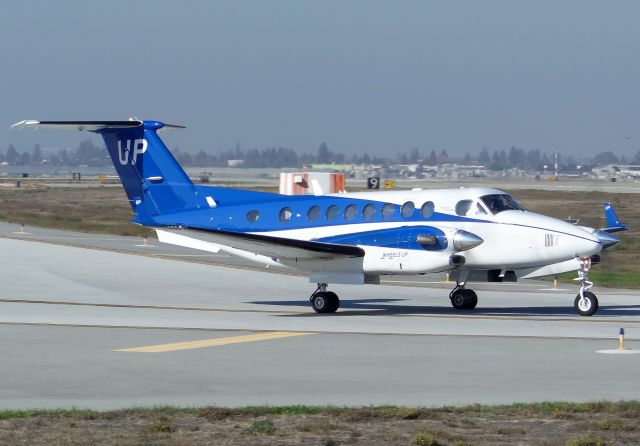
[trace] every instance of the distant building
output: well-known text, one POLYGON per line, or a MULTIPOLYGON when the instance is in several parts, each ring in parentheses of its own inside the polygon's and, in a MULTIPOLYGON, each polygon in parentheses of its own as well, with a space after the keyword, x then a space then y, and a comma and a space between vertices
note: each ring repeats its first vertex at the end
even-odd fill
POLYGON ((237 159, 233 160, 227 160, 227 166, 230 167, 243 167, 244 164, 244 160, 240 159, 237 159))
POLYGON ((330 193, 339 193, 345 191, 345 175, 341 173, 329 172, 282 172, 280 175, 280 182, 279 193, 287 195, 296 195, 309 194, 322 195, 330 193))
POLYGON ((592 169, 593 174, 598 178, 603 179, 609 179, 613 178, 620 179, 640 179, 640 165, 608 165, 606 166, 599 166, 592 169))

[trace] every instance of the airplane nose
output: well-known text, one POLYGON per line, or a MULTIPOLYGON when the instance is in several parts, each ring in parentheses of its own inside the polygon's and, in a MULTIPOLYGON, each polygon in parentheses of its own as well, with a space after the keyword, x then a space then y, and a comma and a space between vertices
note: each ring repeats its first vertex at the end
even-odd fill
POLYGON ((576 254, 580 256, 589 256, 594 254, 600 251, 604 248, 604 244, 602 240, 593 232, 582 229, 578 233, 574 232, 576 236, 574 240, 574 246, 576 250, 576 254))
POLYGON ((606 249, 611 247, 617 244, 620 240, 616 237, 604 231, 600 230, 595 230, 593 233, 600 241, 602 244, 602 249, 606 249))

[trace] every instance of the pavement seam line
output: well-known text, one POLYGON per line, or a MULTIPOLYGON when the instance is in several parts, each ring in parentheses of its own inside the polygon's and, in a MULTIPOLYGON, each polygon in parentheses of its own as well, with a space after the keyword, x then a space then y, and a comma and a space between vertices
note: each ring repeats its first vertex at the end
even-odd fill
MULTIPOLYGON (((408 317, 440 319, 483 320, 530 321, 549 323, 554 322, 589 323, 613 323, 640 324, 638 320, 600 318, 587 319, 576 317, 571 318, 561 317, 544 318, 539 316, 532 316, 520 315, 516 316, 506 315, 474 314, 465 315, 459 314, 435 314, 405 312, 399 311, 395 312, 387 311, 381 314, 381 310, 375 308, 369 309, 361 309, 346 309, 337 313, 334 317, 345 316, 396 317, 408 317)), ((307 311, 293 310, 237 309, 195 307, 189 307, 154 305, 144 305, 100 303, 64 301, 51 301, 31 299, 14 299, 0 298, 0 303, 10 303, 44 305, 59 305, 114 308, 150 310, 234 313, 250 313, 284 315, 308 317, 318 317, 315 313, 307 311)), ((406 306, 407 310, 412 307, 406 306)))
MULTIPOLYGON (((313 332, 304 332, 288 331, 291 333, 303 333, 333 335, 381 336, 422 337, 454 337, 477 338, 522 339, 559 340, 579 340, 583 341, 616 340, 618 336, 560 336, 538 335, 513 335, 479 334, 464 333, 458 334, 445 333, 389 332, 343 331, 329 331, 317 330, 313 332)), ((16 322, 0 321, 0 326, 30 326, 60 328, 88 328, 125 330, 164 330, 187 331, 220 332, 236 332, 240 331, 249 332, 259 332, 248 328, 224 328, 202 327, 168 326, 148 326, 114 325, 86 324, 30 322, 16 322)), ((625 340, 632 341, 640 341, 640 338, 626 336, 625 340)), ((259 331, 261 333, 265 332, 265 329, 259 331)))

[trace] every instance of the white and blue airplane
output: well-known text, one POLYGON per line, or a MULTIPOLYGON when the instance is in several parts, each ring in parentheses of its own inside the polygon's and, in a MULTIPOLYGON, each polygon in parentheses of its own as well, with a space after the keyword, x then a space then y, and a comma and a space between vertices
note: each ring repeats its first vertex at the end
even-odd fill
POLYGON ((159 137, 158 131, 185 127, 154 121, 40 121, 28 120, 13 124, 15 128, 59 128, 91 131, 102 136, 135 214, 134 223, 154 228, 161 242, 212 252, 222 252, 269 267, 280 267, 305 272, 317 288, 310 298, 312 308, 319 313, 334 313, 339 307, 339 297, 327 289, 328 284, 379 284, 381 276, 447 272, 456 285, 449 295, 453 307, 458 310, 469 310, 477 307, 477 294, 466 285, 470 282, 514 282, 520 279, 577 271, 581 287, 573 305, 577 313, 584 316, 596 314, 599 300, 589 290, 593 284, 587 279, 591 263, 599 261, 598 253, 620 241, 610 233, 628 229, 620 221, 610 203, 603 204, 608 227, 599 229, 584 227, 528 211, 507 193, 496 189, 478 188, 385 191, 295 196, 193 184, 159 137))

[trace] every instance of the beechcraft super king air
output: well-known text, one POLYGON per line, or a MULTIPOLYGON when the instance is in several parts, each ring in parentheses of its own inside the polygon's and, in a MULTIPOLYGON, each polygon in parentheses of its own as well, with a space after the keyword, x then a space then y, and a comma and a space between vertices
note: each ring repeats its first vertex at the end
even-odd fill
POLYGON ((475 309, 478 299, 476 293, 466 285, 470 282, 514 282, 519 280, 577 270, 581 288, 573 303, 577 314, 591 316, 598 310, 598 299, 589 289, 588 272, 592 262, 599 260, 598 252, 619 242, 611 233, 627 229, 608 202, 604 204, 607 228, 589 228, 527 211, 511 196, 499 190, 480 188, 370 192, 293 196, 193 184, 156 132, 184 127, 153 121, 28 121, 15 123, 16 128, 59 128, 91 131, 102 136, 135 214, 134 223, 154 228, 161 242, 212 252, 222 252, 266 266, 277 266, 305 272, 317 288, 310 298, 312 308, 319 313, 334 313, 339 307, 339 296, 327 290, 328 284, 379 284, 382 275, 411 275, 447 271, 456 284, 449 296, 455 310, 475 309))

